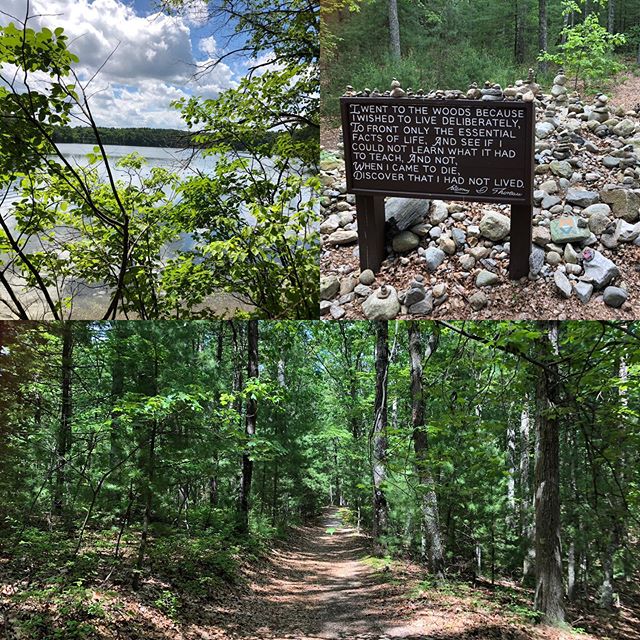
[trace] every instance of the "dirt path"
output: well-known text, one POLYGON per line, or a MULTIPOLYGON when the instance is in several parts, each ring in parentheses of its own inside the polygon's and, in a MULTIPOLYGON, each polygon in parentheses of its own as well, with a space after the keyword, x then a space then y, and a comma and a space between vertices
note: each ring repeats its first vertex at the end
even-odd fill
MULTIPOLYGON (((245 596, 231 608, 228 602, 205 613, 208 624, 191 627, 184 637, 210 640, 227 639, 316 640, 327 639, 372 640, 470 640, 475 639, 534 640, 565 640, 570 634, 525 624, 496 605, 476 597, 480 592, 460 594, 431 591, 416 596, 417 586, 424 573, 397 565, 387 571, 368 560, 368 539, 340 522, 334 510, 327 510, 318 525, 298 529, 294 540, 271 553, 268 564, 253 572, 245 596), (216 624, 211 626, 212 618, 216 618, 216 624)), ((594 638, 585 634, 585 640, 594 638)))

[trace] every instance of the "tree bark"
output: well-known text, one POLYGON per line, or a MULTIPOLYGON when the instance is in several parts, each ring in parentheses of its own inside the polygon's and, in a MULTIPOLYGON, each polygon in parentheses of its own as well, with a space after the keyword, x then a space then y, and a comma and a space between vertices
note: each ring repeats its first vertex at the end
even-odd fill
POLYGON ((535 463, 535 523, 536 579, 535 608, 543 614, 542 621, 553 626, 563 624, 565 615, 563 598, 564 594, 561 542, 560 507, 559 419, 557 413, 560 403, 560 379, 556 362, 558 347, 558 321, 544 322, 544 335, 540 341, 540 359, 546 363, 546 368, 538 371, 536 390, 537 409, 536 432, 537 437, 535 463))
MULTIPOLYGON (((538 35, 540 52, 546 53, 548 49, 548 25, 547 4, 547 0, 539 0, 539 31, 538 35)), ((548 68, 548 63, 544 61, 540 61, 539 67, 542 72, 546 72, 548 68)))
POLYGON ((387 380, 389 360, 388 339, 388 326, 386 321, 375 321, 375 328, 377 337, 375 362, 376 374, 376 387, 374 413, 372 470, 373 478, 373 534, 378 546, 378 553, 382 551, 381 539, 387 531, 388 519, 388 507, 383 487, 386 476, 387 434, 387 380))
POLYGON ((525 36, 526 30, 526 24, 528 13, 528 0, 516 0, 516 27, 515 50, 515 60, 517 64, 523 64, 526 59, 526 40, 525 36))
MULTIPOLYGON (((412 435, 416 462, 416 469, 421 491, 421 503, 422 525, 427 549, 430 571, 440 579, 444 578, 445 566, 443 545, 440 530, 438 505, 433 478, 429 468, 428 455, 428 438, 425 423, 425 404, 422 359, 422 338, 419 324, 412 320, 408 325, 410 362, 411 366, 412 435)), ((432 352, 431 344, 428 348, 428 357, 432 352)))
POLYGON ((72 404, 72 383, 73 361, 73 325, 69 322, 64 322, 62 326, 62 339, 63 337, 61 368, 61 411, 56 444, 56 465, 55 484, 52 511, 55 516, 62 516, 65 508, 65 498, 66 468, 72 440, 71 426, 73 409, 72 404))
MULTIPOLYGON (((249 503, 253 470, 253 463, 249 450, 245 449, 242 459, 242 474, 239 506, 238 531, 239 535, 247 535, 249 530, 249 503)), ((258 378, 258 320, 249 320, 248 325, 248 352, 247 383, 258 378)), ((255 434, 257 417, 257 401, 251 394, 246 401, 245 434, 249 442, 255 434)))
POLYGON ((400 35, 397 0, 389 0, 389 21, 390 43, 390 54, 392 59, 399 60, 401 56, 400 35))
POLYGON ((616 0, 609 0, 608 9, 608 32, 613 35, 616 31, 615 25, 616 17, 616 0))

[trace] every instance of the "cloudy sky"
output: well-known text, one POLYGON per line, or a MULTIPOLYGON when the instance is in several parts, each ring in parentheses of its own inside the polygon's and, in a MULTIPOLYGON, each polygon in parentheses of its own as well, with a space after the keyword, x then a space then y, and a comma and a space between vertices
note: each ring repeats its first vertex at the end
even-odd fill
MULTIPOLYGON (((44 14, 29 23, 33 29, 46 26, 52 29, 62 26, 71 40, 69 47, 81 60, 77 70, 81 78, 89 79, 115 49, 114 53, 91 88, 96 92, 90 103, 99 126, 139 126, 184 128, 178 112, 170 107, 170 102, 183 96, 195 95, 214 97, 222 90, 234 86, 247 69, 247 60, 236 57, 228 58, 211 72, 197 80, 193 78, 198 66, 204 64, 216 52, 225 51, 232 28, 227 23, 211 24, 203 21, 204 4, 182 17, 171 17, 158 12, 157 0, 31 0, 31 14, 44 14)), ((0 10, 24 18, 27 0, 0 0, 0 10)), ((12 21, 0 14, 0 25, 12 21)))

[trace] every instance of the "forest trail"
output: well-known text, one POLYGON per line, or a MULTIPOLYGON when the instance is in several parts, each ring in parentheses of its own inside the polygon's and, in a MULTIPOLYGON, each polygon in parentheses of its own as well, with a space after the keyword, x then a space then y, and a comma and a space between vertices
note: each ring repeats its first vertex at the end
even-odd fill
MULTIPOLYGON (((462 640, 481 639, 530 640, 534 639, 563 640, 573 636, 563 632, 522 623, 498 608, 490 610, 472 596, 431 591, 415 596, 420 574, 416 570, 400 565, 385 570, 384 561, 371 559, 368 538, 340 522, 336 509, 327 509, 316 525, 298 528, 293 539, 270 553, 268 564, 252 572, 250 589, 234 608, 220 607, 215 611, 216 629, 199 627, 186 634, 187 638, 298 640, 348 639, 353 640, 462 640)), ((589 640, 592 636, 584 634, 583 638, 589 640)))
POLYGON ((635 109, 640 103, 640 77, 632 73, 624 73, 617 79, 613 88, 612 88, 610 96, 612 104, 616 106, 621 106, 628 110, 635 109))

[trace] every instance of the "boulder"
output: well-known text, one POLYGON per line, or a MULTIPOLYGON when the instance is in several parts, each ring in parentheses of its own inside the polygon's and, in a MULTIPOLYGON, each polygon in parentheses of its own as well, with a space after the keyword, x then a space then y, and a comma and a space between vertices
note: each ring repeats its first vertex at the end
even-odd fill
POLYGON ((588 223, 590 231, 596 235, 602 234, 609 225, 611 221, 611 209, 608 204, 601 203, 588 206, 582 213, 588 218, 588 223))
POLYGON ((441 249, 433 247, 429 247, 424 254, 424 258, 426 265, 427 271, 431 273, 435 272, 445 259, 445 253, 441 249))
POLYGON ((628 222, 635 223, 640 217, 640 195, 636 192, 628 189, 609 186, 603 189, 600 193, 602 201, 610 205, 615 216, 623 219, 628 222))
POLYGON ((332 233, 328 238, 327 242, 332 245, 346 245, 354 243, 358 240, 358 235, 357 231, 353 230, 347 230, 341 229, 332 233))
POLYGON ((492 286, 497 284, 501 281, 498 275, 492 272, 482 269, 478 274, 476 278, 476 287, 492 286))
POLYGON ((603 299, 606 304, 611 307, 615 308, 619 308, 625 303, 628 298, 628 293, 624 289, 617 287, 613 286, 609 286, 605 288, 603 295, 603 299))
POLYGON ((575 188, 572 188, 568 190, 566 197, 566 202, 570 204, 582 207, 588 207, 599 202, 600 201, 600 197, 599 193, 575 188))
POLYGON ((321 276, 320 281, 320 300, 330 300, 336 296, 340 289, 340 282, 337 276, 332 275, 330 276, 321 276))
POLYGON ((386 232, 390 238, 396 236, 401 232, 405 231, 422 222, 425 218, 429 209, 429 200, 419 199, 399 198, 393 197, 386 200, 385 207, 386 232))
POLYGON ((572 291, 572 287, 571 283, 567 277, 563 272, 558 269, 554 273, 554 282, 557 289, 563 298, 567 299, 571 297, 572 291))
POLYGON ((614 127, 613 130, 614 134, 623 138, 627 138, 631 137, 634 133, 636 128, 636 124, 631 120, 625 118, 614 127))
POLYGON ((581 278, 586 282, 591 282, 596 290, 602 289, 608 285, 616 278, 620 275, 619 269, 612 261, 596 250, 590 248, 583 250, 583 260, 584 276, 581 278))
POLYGON ((550 170, 554 175, 568 179, 572 176, 573 172, 573 168, 571 164, 566 161, 561 161, 555 160, 550 163, 550 170))
POLYGON ((479 226, 480 226, 481 235, 495 242, 502 240, 509 235, 510 229, 510 218, 500 213, 494 211, 486 210, 479 226))
POLYGON ((392 243, 393 250, 397 253, 405 253, 413 250, 417 248, 419 244, 419 237, 410 231, 403 231, 394 237, 392 243))
POLYGON ((394 287, 390 286, 384 286, 374 292, 363 302, 362 307, 365 317, 370 320, 391 320, 395 318, 400 311, 400 304, 397 293, 394 287))

